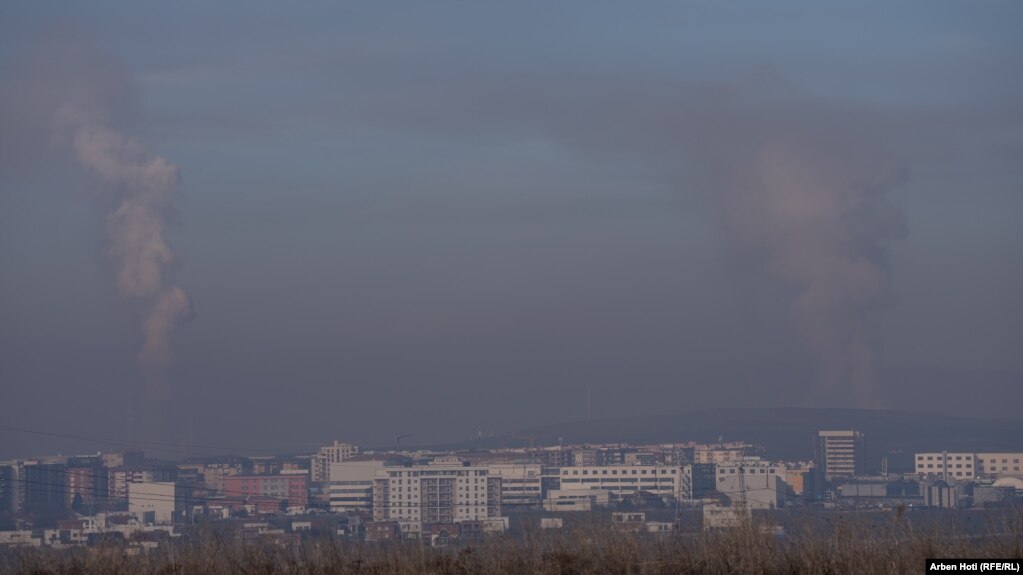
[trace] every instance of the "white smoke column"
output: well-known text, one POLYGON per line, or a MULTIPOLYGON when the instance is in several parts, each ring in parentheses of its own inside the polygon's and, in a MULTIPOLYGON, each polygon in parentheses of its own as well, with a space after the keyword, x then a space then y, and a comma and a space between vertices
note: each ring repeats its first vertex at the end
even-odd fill
POLYGON ((118 291, 125 297, 141 302, 146 307, 146 316, 141 325, 145 340, 139 356, 139 366, 148 383, 147 394, 150 400, 167 399, 166 372, 171 360, 170 337, 174 327, 191 312, 189 300, 183 289, 167 283, 166 270, 175 262, 175 254, 163 236, 172 194, 178 183, 178 167, 163 158, 147 153, 137 142, 105 125, 100 117, 87 114, 76 108, 63 108, 58 115, 63 129, 68 131, 70 145, 79 163, 117 193, 122 200, 117 209, 105 218, 105 229, 108 245, 106 252, 114 264, 118 291))
POLYGON ((794 323, 810 349, 817 355, 823 395, 829 400, 853 401, 862 407, 873 407, 879 402, 872 388, 878 347, 873 325, 873 314, 894 301, 887 264, 889 244, 903 233, 902 213, 884 197, 901 175, 891 164, 853 149, 806 136, 787 136, 770 139, 756 149, 750 160, 732 171, 724 192, 726 223, 733 238, 755 255, 765 273, 791 292, 790 312, 794 323))

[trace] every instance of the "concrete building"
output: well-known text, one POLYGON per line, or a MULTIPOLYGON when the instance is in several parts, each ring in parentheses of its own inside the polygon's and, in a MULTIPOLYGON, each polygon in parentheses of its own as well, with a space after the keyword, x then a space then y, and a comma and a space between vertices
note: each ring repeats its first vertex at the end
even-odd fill
POLYGON ((718 476, 718 491, 728 497, 734 505, 740 505, 744 501, 747 509, 775 509, 784 507, 788 490, 783 474, 779 474, 776 468, 764 468, 756 469, 737 467, 735 473, 719 468, 719 471, 726 471, 726 474, 718 476))
POLYGON ((576 489, 563 490, 558 488, 547 492, 543 502, 544 511, 553 512, 586 511, 590 511, 599 506, 609 506, 612 494, 607 490, 597 489, 586 490, 576 489))
POLYGON ((334 512, 363 511, 371 511, 373 502, 373 489, 377 471, 384 468, 384 461, 345 461, 330 463, 327 484, 330 510, 334 512))
POLYGON ((104 503, 108 494, 108 473, 100 466, 90 466, 88 467, 68 467, 67 472, 67 503, 69 507, 77 500, 84 504, 104 503))
POLYGON ((542 465, 537 464, 500 464, 486 465, 490 476, 500 478, 501 492, 501 505, 505 508, 525 509, 530 508, 540 508, 542 501, 542 465))
POLYGON ((785 466, 785 480, 790 489, 792 494, 799 496, 803 496, 809 482, 812 484, 812 475, 814 471, 813 465, 797 464, 785 466))
POLYGON ((845 478, 864 474, 864 435, 857 430, 833 430, 831 431, 818 431, 815 437, 815 468, 823 479, 830 482, 837 478, 845 478))
POLYGON ((685 484, 683 484, 682 493, 684 499, 700 499, 712 495, 717 489, 717 465, 709 463, 698 463, 682 467, 685 484))
MULTIPOLYGON (((377 471, 373 489, 373 517, 375 522, 390 521, 413 525, 436 523, 456 523, 501 517, 501 477, 492 476, 487 468, 466 466, 458 458, 441 458, 430 464, 401 467, 387 467, 377 471)), ((404 524, 402 531, 412 531, 404 524)))
POLYGON ((736 507, 715 505, 705 505, 702 510, 703 527, 705 530, 728 529, 737 527, 741 525, 745 516, 736 507))
POLYGON ((948 482, 970 480, 983 477, 993 478, 1023 474, 1023 453, 1001 453, 953 452, 927 452, 915 454, 915 474, 922 479, 942 480, 948 482))
POLYGON ((14 488, 15 474, 13 466, 7 465, 0 465, 0 514, 11 513, 15 510, 14 504, 15 494, 14 488))
POLYGON ((180 488, 175 482, 156 482, 152 483, 131 483, 127 485, 128 493, 129 513, 145 525, 169 525, 183 519, 182 511, 186 508, 180 488))
POLYGON ((1020 463, 1023 462, 1023 453, 1019 452, 1004 452, 1000 453, 976 453, 977 469, 979 475, 989 477, 1015 476, 1023 475, 1023 468, 1020 463))
POLYGON ((305 508, 308 504, 308 476, 303 473, 293 475, 243 475, 224 477, 225 491, 229 498, 241 498, 272 499, 285 508, 305 508))
POLYGON ((340 442, 336 440, 330 445, 322 446, 311 462, 312 468, 311 478, 313 482, 319 482, 328 481, 330 464, 342 462, 358 454, 359 448, 354 445, 340 442))
POLYGON ((922 479, 939 479, 947 482, 956 481, 972 480, 978 476, 977 469, 977 458, 975 453, 953 452, 934 452, 930 453, 915 453, 915 474, 922 479))
POLYGON ((23 473, 23 484, 24 502, 23 511, 44 515, 60 515, 68 508, 67 489, 67 468, 62 464, 39 464, 37 465, 24 465, 22 469, 23 473))
POLYGON ((616 498, 642 491, 665 497, 683 497, 683 474, 680 467, 666 465, 644 466, 616 465, 614 466, 598 466, 570 467, 561 469, 560 486, 561 491, 578 490, 606 490, 616 498))
POLYGON ((232 461, 230 462, 214 462, 202 464, 198 471, 200 478, 200 483, 215 494, 230 495, 226 493, 226 478, 245 475, 245 468, 243 463, 238 461, 232 461))
POLYGON ((177 467, 154 467, 143 468, 116 468, 107 470, 107 482, 109 498, 127 500, 128 496, 128 485, 132 483, 160 483, 177 481, 177 467))
POLYGON ((973 491, 973 503, 974 507, 999 507, 1011 505, 1016 490, 1011 486, 983 486, 977 485, 973 491))
POLYGON ((723 448, 719 448, 708 446, 697 446, 694 450, 694 462, 704 464, 714 464, 718 465, 729 464, 743 458, 747 450, 741 447, 723 448))
POLYGON ((126 451, 106 452, 101 453, 100 457, 103 467, 109 468, 133 468, 142 466, 144 462, 144 453, 140 450, 124 450, 126 451))

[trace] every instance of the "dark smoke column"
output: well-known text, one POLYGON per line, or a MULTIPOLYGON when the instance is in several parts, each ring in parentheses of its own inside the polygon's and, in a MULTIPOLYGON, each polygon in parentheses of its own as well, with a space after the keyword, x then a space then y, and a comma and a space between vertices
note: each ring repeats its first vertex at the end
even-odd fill
POLYGON ((109 128, 99 114, 90 114, 78 108, 66 107, 60 111, 59 118, 77 161, 119 197, 119 207, 105 217, 106 251, 116 270, 116 287, 122 296, 140 303, 143 308, 142 330, 144 342, 138 357, 139 368, 146 382, 144 408, 136 416, 137 423, 151 439, 167 437, 170 391, 167 384, 167 373, 172 357, 170 339, 174 327, 190 314, 190 301, 185 292, 168 281, 167 271, 177 257, 164 238, 164 231, 173 193, 178 183, 178 168, 161 157, 149 154, 134 140, 109 128))
POLYGON ((880 403, 873 385, 879 344, 872 315, 894 302, 888 263, 889 245, 904 233, 903 214, 885 198, 892 186, 900 181, 903 173, 891 162, 875 156, 860 147, 806 135, 789 135, 766 140, 747 161, 733 167, 724 188, 725 217, 730 236, 754 257, 765 274, 783 286, 791 296, 789 314, 805 342, 818 358, 818 402, 875 407, 880 403))

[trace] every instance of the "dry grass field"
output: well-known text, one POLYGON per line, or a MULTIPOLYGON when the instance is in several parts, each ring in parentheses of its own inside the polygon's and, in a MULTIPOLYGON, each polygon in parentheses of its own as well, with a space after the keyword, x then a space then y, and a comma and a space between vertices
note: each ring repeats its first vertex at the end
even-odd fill
POLYGON ((210 533, 147 553, 129 556, 121 546, 112 546, 61 550, 33 549, 8 550, 0 556, 0 571, 30 574, 130 575, 211 574, 301 574, 305 575, 390 574, 595 574, 762 573, 889 574, 922 572, 926 557, 1022 558, 1023 552, 1021 517, 1017 512, 1003 525, 993 526, 987 534, 962 534, 953 527, 922 532, 896 517, 882 524, 845 519, 828 523, 824 529, 817 523, 780 537, 757 525, 715 532, 679 533, 661 536, 613 532, 605 526, 571 530, 561 533, 529 532, 517 537, 494 537, 435 550, 416 543, 384 544, 358 544, 330 538, 311 538, 295 546, 245 545, 210 533))

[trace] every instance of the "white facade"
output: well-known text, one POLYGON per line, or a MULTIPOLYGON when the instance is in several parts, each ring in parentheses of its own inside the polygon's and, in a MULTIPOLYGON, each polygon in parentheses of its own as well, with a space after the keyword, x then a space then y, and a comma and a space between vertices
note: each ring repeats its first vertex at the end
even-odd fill
POLYGON ((384 468, 384 461, 348 461, 342 462, 330 463, 328 477, 328 491, 330 508, 332 512, 342 512, 372 509, 374 480, 378 471, 384 468))
POLYGON ((1018 452, 1014 453, 1008 452, 1002 453, 976 453, 978 473, 985 476, 994 477, 998 477, 1010 475, 1023 475, 1023 453, 1018 452))
POLYGON ((745 473, 719 475, 718 491, 728 497, 735 505, 742 506, 744 501, 746 509, 774 509, 784 507, 787 487, 783 478, 776 473, 749 473, 745 473))
POLYGON ((501 516, 501 479, 490 475, 488 468, 459 465, 453 461, 447 461, 438 464, 383 468, 376 472, 373 490, 373 515, 375 521, 389 521, 431 523, 454 523, 495 518, 501 516))
POLYGON ((168 525, 173 523, 177 506, 177 485, 173 482, 156 482, 154 483, 128 483, 127 487, 128 491, 129 513, 144 523, 150 523, 162 525, 168 525), (147 513, 152 513, 152 517, 147 517, 147 513))
POLYGON ((322 482, 328 480, 330 464, 345 461, 358 454, 359 450, 358 446, 340 442, 335 440, 332 445, 322 446, 319 451, 314 457, 312 461, 312 471, 311 480, 314 482, 322 482))
POLYGON ((603 490, 620 497, 642 491, 664 496, 681 497, 683 493, 683 470, 677 466, 667 465, 649 465, 645 466, 629 465, 566 467, 561 469, 560 482, 560 491, 583 490, 603 490))
POLYGON ((501 506, 540 506, 542 499, 542 466, 538 464, 488 464, 487 468, 491 477, 499 477, 501 481, 501 506))
POLYGON ((941 479, 946 481, 974 479, 978 475, 976 454, 961 452, 933 452, 931 453, 916 453, 915 458, 915 473, 922 478, 941 479))
POLYGON ((947 481, 958 480, 969 480, 981 477, 997 477, 1023 474, 1023 453, 930 452, 915 454, 915 474, 922 478, 939 479, 947 481))
POLYGON ((575 489, 566 490, 562 489, 553 489, 548 492, 543 502, 545 511, 554 512, 581 511, 589 511, 598 506, 607 506, 610 502, 610 492, 606 490, 596 489, 587 490, 575 489))

